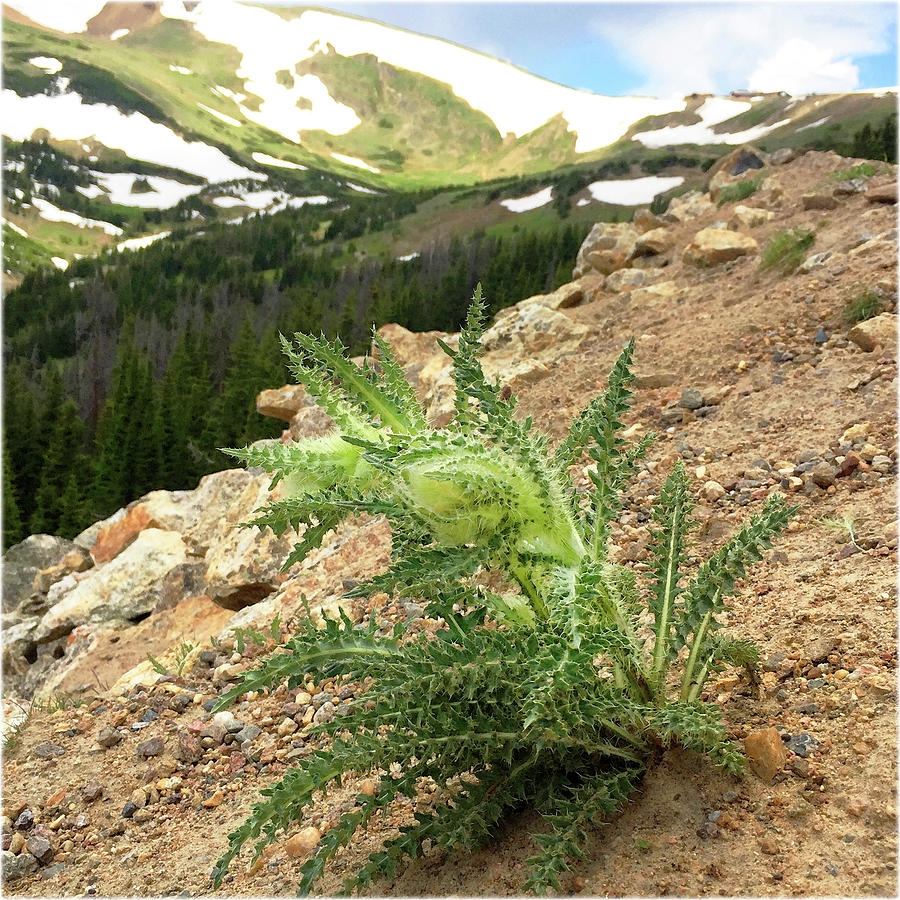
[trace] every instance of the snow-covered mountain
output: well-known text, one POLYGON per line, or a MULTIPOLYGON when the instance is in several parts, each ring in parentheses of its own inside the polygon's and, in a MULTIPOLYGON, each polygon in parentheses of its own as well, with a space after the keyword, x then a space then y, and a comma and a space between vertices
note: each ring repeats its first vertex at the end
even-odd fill
MULTIPOLYGON (((78 208, 50 209, 60 198, 38 185, 44 219, 71 226, 76 215, 84 232, 97 231, 98 203, 115 210, 166 210, 180 203, 185 217, 232 217, 310 203, 338 202, 347 193, 471 184, 503 176, 527 175, 608 159, 627 160, 623 175, 643 160, 663 159, 677 148, 720 148, 764 139, 774 146, 814 140, 829 130, 887 115, 897 97, 856 94, 793 98, 783 95, 666 98, 602 96, 558 85, 488 56, 445 41, 327 10, 218 0, 108 3, 103 0, 8 0, 4 5, 4 75, 2 133, 12 143, 44 138, 68 158, 78 208)), ((12 178, 26 161, 13 144, 7 147, 7 207, 15 208, 25 187, 12 178)), ((106 227, 103 241, 116 236, 106 227)))

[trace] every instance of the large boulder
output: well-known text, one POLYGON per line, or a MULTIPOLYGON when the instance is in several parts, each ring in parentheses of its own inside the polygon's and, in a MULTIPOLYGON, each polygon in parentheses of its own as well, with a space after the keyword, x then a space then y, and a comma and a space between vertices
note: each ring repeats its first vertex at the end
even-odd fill
POLYGON ((573 271, 573 281, 593 271, 607 276, 618 269, 625 267, 634 250, 634 245, 639 233, 635 225, 631 223, 614 223, 598 222, 593 227, 581 246, 576 259, 576 265, 573 271))
POLYGON ((289 384, 279 388, 264 390, 256 397, 256 409, 262 415, 276 418, 289 422, 299 411, 312 402, 302 385, 289 384))
POLYGON ((633 252, 634 256, 649 256, 667 253, 674 245, 674 237, 669 229, 665 227, 657 227, 642 234, 637 238, 633 252))
POLYGON ((768 161, 768 155, 763 151, 751 145, 747 144, 737 148, 719 159, 710 167, 708 175, 712 177, 721 172, 733 177, 764 168, 768 161))
POLYGON ((133 543, 110 562, 78 575, 69 575, 51 588, 50 595, 59 588, 60 598, 41 619, 34 631, 33 640, 37 643, 45 643, 67 634, 80 623, 112 621, 118 622, 133 621, 150 613, 158 603, 166 575, 175 567, 185 562, 186 549, 180 533, 158 529, 145 529, 133 543))
POLYGON ((244 489, 227 507, 219 507, 218 527, 212 536, 205 556, 207 595, 219 605, 229 610, 237 610, 264 599, 286 579, 280 569, 292 549, 297 536, 290 528, 282 537, 276 537, 271 530, 238 527, 252 518, 254 511, 268 502, 281 496, 282 484, 278 485, 273 492, 269 492, 270 476, 262 474, 251 477, 244 489))
POLYGON ((848 334, 849 339, 866 352, 871 352, 880 347, 893 349, 897 342, 897 314, 886 312, 863 321, 854 326, 848 334))
POLYGON ((74 542, 63 538, 44 534, 35 534, 11 547, 2 557, 2 610, 6 612, 15 609, 32 595, 35 578, 41 571, 60 563, 66 555, 77 548, 74 542))
POLYGON ((693 219, 715 208, 707 194, 693 190, 672 199, 662 219, 667 222, 683 222, 693 219))
POLYGON ((290 434, 295 440, 325 434, 333 428, 335 422, 315 402, 302 385, 286 385, 280 388, 263 391, 258 395, 256 400, 257 410, 260 414, 277 418, 290 423, 290 434))
POLYGON ((758 252, 758 243, 751 237, 736 231, 712 228, 706 228, 696 233, 690 244, 686 247, 683 256, 684 262, 699 266, 709 266, 729 261, 745 255, 758 252))

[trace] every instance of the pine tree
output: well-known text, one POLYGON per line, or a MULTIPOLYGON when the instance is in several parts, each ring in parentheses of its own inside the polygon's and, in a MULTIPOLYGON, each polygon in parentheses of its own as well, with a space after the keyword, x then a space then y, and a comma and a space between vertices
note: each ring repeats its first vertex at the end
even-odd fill
POLYGON ((59 502, 59 518, 56 532, 59 536, 72 539, 93 522, 93 517, 88 502, 88 491, 89 485, 83 472, 71 472, 59 502))
POLYGON ((8 451, 4 444, 3 457, 3 552, 26 537, 11 470, 8 451))
POLYGON ((58 534, 62 512, 61 501, 72 475, 85 480, 88 468, 84 447, 85 427, 73 400, 67 399, 61 406, 58 418, 48 443, 35 500, 36 504, 29 523, 31 533, 58 534))
POLYGON ((880 132, 881 145, 882 153, 880 157, 889 163, 896 164, 898 157, 898 144, 897 125, 898 115, 895 113, 888 116, 885 120, 880 132))

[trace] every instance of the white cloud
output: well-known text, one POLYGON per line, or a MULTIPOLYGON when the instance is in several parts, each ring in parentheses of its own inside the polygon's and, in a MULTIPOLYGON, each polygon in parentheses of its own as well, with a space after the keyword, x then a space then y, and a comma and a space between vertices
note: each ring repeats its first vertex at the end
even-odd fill
POLYGON ((614 45, 627 66, 644 73, 644 80, 633 91, 658 96, 696 91, 722 93, 733 89, 778 90, 799 93, 852 90, 860 84, 854 58, 890 50, 890 33, 896 26, 894 5, 879 3, 793 3, 767 4, 734 2, 729 4, 674 4, 670 6, 634 4, 625 9, 610 7, 590 22, 591 31, 614 45))
POLYGON ((802 38, 794 38, 782 44, 774 54, 760 63, 750 77, 749 82, 753 89, 763 91, 784 90, 792 94, 837 92, 854 89, 859 85, 858 68, 849 58, 834 60, 831 49, 819 47, 802 38))

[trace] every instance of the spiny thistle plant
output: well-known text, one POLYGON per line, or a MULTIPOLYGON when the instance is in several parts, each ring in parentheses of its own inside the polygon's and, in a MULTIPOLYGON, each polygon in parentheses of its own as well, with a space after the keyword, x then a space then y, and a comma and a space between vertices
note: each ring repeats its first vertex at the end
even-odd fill
POLYGON ((272 501, 251 524, 282 534, 289 526, 303 532, 285 567, 302 560, 342 519, 359 512, 386 516, 392 528, 392 563, 388 571, 353 588, 346 597, 367 597, 381 592, 425 599, 439 629, 414 633, 400 623, 386 637, 373 618, 357 626, 342 612, 319 629, 310 622, 224 696, 219 709, 249 691, 280 685, 301 686, 305 676, 349 679, 362 687, 348 713, 310 731, 331 737, 330 749, 315 751, 264 793, 216 866, 217 885, 245 841, 254 840, 256 856, 309 810, 316 794, 339 784, 346 773, 380 775, 380 785, 372 795, 360 794, 302 867, 301 894, 308 892, 326 864, 375 815, 400 795, 415 797, 419 780, 427 776, 441 788, 434 811, 420 812, 345 882, 345 891, 363 888, 380 875, 394 876, 402 856, 416 857, 428 848, 475 848, 488 840, 507 811, 529 805, 544 817, 526 887, 540 893, 559 886, 559 875, 580 857, 590 823, 609 817, 627 800, 660 750, 675 744, 707 755, 716 766, 737 773, 743 761, 715 707, 699 699, 708 677, 727 662, 753 669, 758 654, 752 643, 723 636, 718 618, 746 571, 784 527, 793 510, 772 496, 744 528, 693 573, 686 571, 691 504, 685 467, 677 462, 653 508, 652 568, 645 584, 609 557, 610 531, 622 508, 622 493, 652 438, 628 447, 620 435, 631 395, 633 340, 612 369, 607 389, 578 416, 554 452, 528 419, 515 418, 516 398, 485 378, 479 360, 485 313, 479 285, 456 351, 449 349, 455 381, 455 420, 442 430, 432 430, 388 345, 375 334, 379 364, 354 365, 340 342, 299 334, 284 346, 292 373, 337 424, 334 433, 289 444, 272 443, 228 452, 284 481, 284 498, 272 501), (568 473, 585 452, 590 458, 590 491, 576 493, 568 473), (507 589, 488 590, 482 573, 505 579, 507 589))

